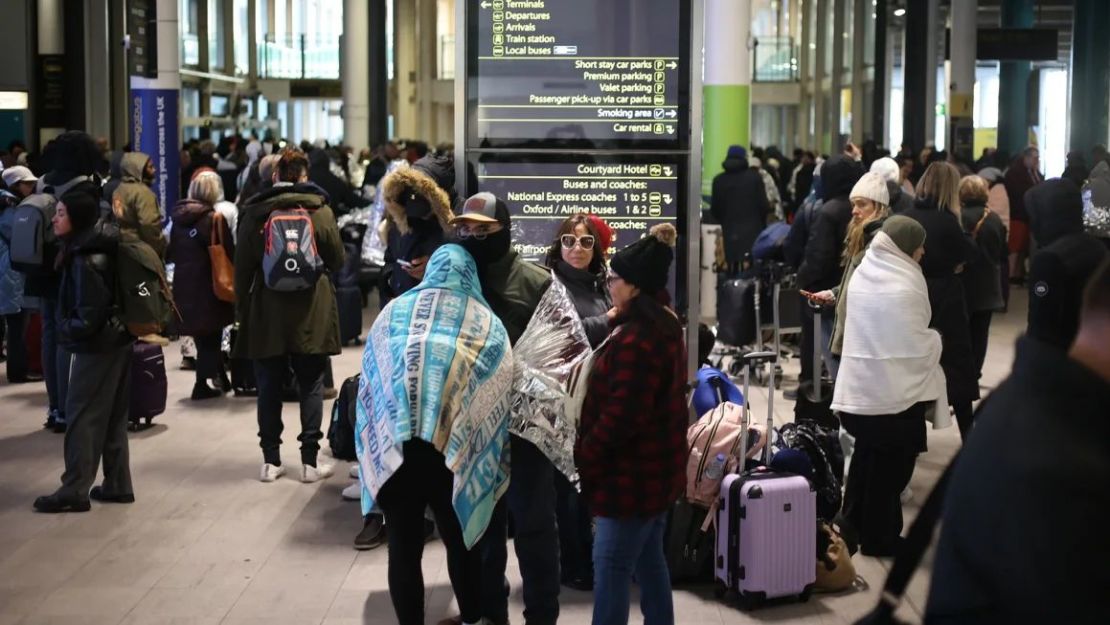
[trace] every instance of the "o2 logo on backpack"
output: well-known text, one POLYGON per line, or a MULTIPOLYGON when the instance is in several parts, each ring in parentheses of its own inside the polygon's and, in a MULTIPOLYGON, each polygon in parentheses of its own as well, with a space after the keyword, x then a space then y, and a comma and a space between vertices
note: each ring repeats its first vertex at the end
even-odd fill
POLYGON ((285 270, 290 273, 299 273, 300 269, 299 264, 295 258, 289 258, 285 260, 284 266, 285 270))

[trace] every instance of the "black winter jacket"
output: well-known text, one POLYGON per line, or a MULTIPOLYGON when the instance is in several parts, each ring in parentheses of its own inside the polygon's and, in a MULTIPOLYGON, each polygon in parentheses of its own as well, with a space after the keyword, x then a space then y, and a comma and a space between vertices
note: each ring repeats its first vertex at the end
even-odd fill
POLYGON ((821 176, 822 180, 823 202, 812 223, 808 224, 809 235, 802 264, 798 271, 797 279, 799 288, 815 292, 835 287, 839 284, 843 273, 841 259, 845 237, 852 215, 852 207, 848 197, 851 189, 863 174, 862 165, 847 156, 837 154, 823 165, 821 176))
POLYGON ((585 329, 591 347, 596 348, 610 333, 609 321, 606 313, 612 306, 610 295, 604 283, 603 276, 598 276, 585 270, 577 269, 559 259, 555 265, 554 270, 560 282, 565 286, 585 329))
POLYGON ((715 177, 712 184, 711 212, 722 227, 726 259, 730 263, 738 263, 743 260, 744 255, 750 252, 757 237, 767 225, 767 219, 770 209, 762 177, 758 171, 750 167, 746 158, 730 158, 723 162, 724 172, 715 177))
POLYGON ((988 209, 982 204, 970 204, 962 207, 961 218, 963 229, 972 235, 978 250, 977 258, 967 265, 961 276, 963 281, 968 311, 972 312, 1000 310, 1004 305, 1000 275, 1002 263, 1008 262, 1007 232, 999 216, 988 209))
POLYGON ((930 326, 938 331, 942 338, 941 364, 946 377, 949 402, 953 405, 974 401, 979 398, 978 377, 971 345, 970 328, 963 282, 956 270, 964 264, 964 270, 978 258, 979 250, 953 214, 947 210, 940 210, 931 198, 916 200, 915 207, 903 214, 922 223, 926 231, 925 250, 922 266, 928 289, 932 315, 930 326))
POLYGON ((1082 202, 1078 188, 1070 180, 1053 179, 1034 187, 1023 197, 1033 236, 1042 247, 1032 257, 1028 278, 1029 290, 1028 335, 1064 349, 1069 347, 1078 330, 1080 308, 1085 285, 1107 255, 1107 249, 1099 240, 1085 232, 1082 217, 1082 202))
POLYGON ((59 343, 70 353, 99 353, 108 352, 130 344, 133 340, 119 317, 117 301, 116 257, 119 240, 119 228, 113 224, 101 222, 88 231, 75 234, 63 253, 61 284, 58 294, 57 310, 59 343))
POLYGON ((944 506, 944 516, 932 572, 932 581, 924 621, 930 625, 976 624, 1001 625, 1044 622, 1078 624, 1107 623, 1110 619, 1105 593, 1110 586, 1110 570, 1101 556, 1110 553, 1110 533, 1100 521, 1110 516, 1110 420, 1106 419, 1110 396, 1110 382, 1070 358, 1063 350, 1026 338, 1019 340, 1012 375, 982 403, 974 428, 954 468, 944 506))
MULTIPOLYGON (((215 334, 234 321, 234 304, 218 299, 214 294, 212 278, 212 267, 208 249, 211 242, 212 219, 215 214, 213 207, 194 200, 186 199, 178 203, 172 214, 173 224, 166 261, 175 263, 173 290, 176 304, 181 315, 181 334, 191 336, 206 336, 215 334)), ((229 259, 235 258, 231 232, 226 220, 221 220, 225 250, 229 259)))

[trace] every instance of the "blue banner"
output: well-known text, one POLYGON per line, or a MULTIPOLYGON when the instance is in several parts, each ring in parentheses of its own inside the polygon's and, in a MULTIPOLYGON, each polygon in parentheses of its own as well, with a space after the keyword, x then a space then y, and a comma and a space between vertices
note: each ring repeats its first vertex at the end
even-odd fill
POLYGON ((163 215, 168 215, 180 197, 180 168, 179 89, 161 89, 131 88, 131 142, 134 150, 148 154, 156 170, 152 187, 163 215))

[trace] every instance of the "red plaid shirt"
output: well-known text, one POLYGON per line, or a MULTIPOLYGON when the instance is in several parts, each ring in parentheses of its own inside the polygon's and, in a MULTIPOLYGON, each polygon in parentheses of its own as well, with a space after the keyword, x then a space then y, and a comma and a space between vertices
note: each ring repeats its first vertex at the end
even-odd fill
POLYGON ((584 401, 574 457, 581 477, 583 495, 594 515, 619 518, 655 516, 668 509, 685 487, 687 411, 685 401, 685 346, 681 336, 665 337, 657 328, 639 321, 624 322, 601 349, 592 368, 584 401))

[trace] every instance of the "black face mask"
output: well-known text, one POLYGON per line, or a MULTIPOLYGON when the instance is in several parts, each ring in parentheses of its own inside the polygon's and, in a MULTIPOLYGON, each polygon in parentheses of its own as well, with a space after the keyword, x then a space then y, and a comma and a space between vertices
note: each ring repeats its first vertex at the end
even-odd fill
POLYGON ((472 255, 479 268, 493 263, 504 257, 509 251, 511 244, 511 231, 506 228, 489 235, 483 240, 479 240, 472 237, 464 238, 459 241, 460 245, 472 255))

